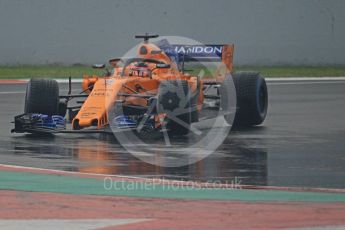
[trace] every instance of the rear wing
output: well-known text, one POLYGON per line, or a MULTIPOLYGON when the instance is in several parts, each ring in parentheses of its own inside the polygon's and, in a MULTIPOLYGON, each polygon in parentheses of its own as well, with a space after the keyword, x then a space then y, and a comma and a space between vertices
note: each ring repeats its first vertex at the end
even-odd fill
POLYGON ((234 45, 232 44, 217 45, 213 44, 206 45, 202 44, 198 45, 193 45, 171 44, 167 43, 162 40, 155 45, 157 45, 162 51, 180 66, 179 64, 183 62, 199 61, 202 62, 221 62, 225 65, 227 74, 228 73, 232 72, 233 66, 233 61, 234 45))

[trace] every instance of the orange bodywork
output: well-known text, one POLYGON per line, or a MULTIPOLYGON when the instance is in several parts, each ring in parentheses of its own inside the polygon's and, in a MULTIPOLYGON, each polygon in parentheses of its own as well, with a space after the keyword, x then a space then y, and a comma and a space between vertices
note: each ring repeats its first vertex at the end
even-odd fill
MULTIPOLYGON (((187 81, 191 92, 195 94, 198 89, 198 110, 201 110, 203 102, 203 81, 198 79, 198 77, 180 72, 175 62, 171 61, 170 57, 160 50, 156 45, 149 43, 144 43, 139 46, 137 53, 137 58, 158 60, 170 66, 167 68, 155 68, 156 64, 150 63, 147 65, 151 72, 151 76, 147 76, 131 75, 131 65, 124 67, 118 64, 118 60, 114 61, 114 59, 109 62, 113 68, 112 74, 106 76, 93 76, 83 75, 82 89, 89 94, 78 113, 75 117, 72 122, 73 129, 81 129, 87 127, 94 126, 99 129, 103 128, 109 124, 108 117, 108 111, 119 101, 125 104, 137 105, 142 106, 147 106, 147 99, 138 97, 132 96, 123 97, 121 94, 125 94, 156 95, 161 80, 173 80, 178 79, 187 81)), ((232 72, 232 62, 234 47, 233 45, 224 45, 221 60, 221 64, 215 73, 212 79, 221 79, 224 74, 232 72)))

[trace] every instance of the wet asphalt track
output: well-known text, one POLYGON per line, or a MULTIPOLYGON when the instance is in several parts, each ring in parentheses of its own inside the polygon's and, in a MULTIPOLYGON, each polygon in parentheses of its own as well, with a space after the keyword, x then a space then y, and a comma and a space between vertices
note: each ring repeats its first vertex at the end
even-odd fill
MULTIPOLYGON (((215 153, 200 162, 187 166, 175 168, 164 168, 144 163, 127 152, 112 138, 102 137, 94 134, 72 135, 60 135, 38 139, 28 135, 10 133, 12 116, 23 112, 25 85, 0 85, 0 163, 71 171, 138 176, 221 182, 231 182, 236 177, 244 184, 280 186, 324 187, 329 188, 345 188, 345 81, 320 82, 269 82, 269 110, 267 118, 263 126, 232 132, 215 153)), ((62 84, 60 89, 65 91, 68 85, 62 84)), ((80 85, 76 84, 73 88, 77 89, 80 85)))

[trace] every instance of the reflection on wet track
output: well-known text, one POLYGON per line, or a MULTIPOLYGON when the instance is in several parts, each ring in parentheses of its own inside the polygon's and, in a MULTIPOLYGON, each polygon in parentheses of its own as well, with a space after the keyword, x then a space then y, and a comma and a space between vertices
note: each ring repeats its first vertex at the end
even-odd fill
MULTIPOLYGON (((6 164, 92 173, 113 174, 157 178, 169 178, 181 180, 190 180, 224 182, 229 183, 236 178, 240 179, 242 184, 263 185, 345 188, 345 146, 344 142, 345 130, 345 120, 343 116, 345 112, 345 81, 337 83, 299 84, 292 83, 286 84, 269 84, 269 92, 270 96, 268 117, 263 126, 245 130, 240 130, 232 132, 214 153, 202 160, 187 166, 177 167, 161 167, 146 163, 130 154, 111 136, 102 136, 98 134, 68 135, 59 134, 55 136, 36 138, 31 135, 9 133, 13 124, 9 123, 15 115, 23 111, 23 106, 25 85, 0 85, 0 160, 0 164, 6 164), (15 92, 9 94, 1 92, 15 92)), ((173 155, 156 152, 146 153, 160 160, 173 155)))
MULTIPOLYGON (((176 168, 172 167, 161 167, 143 162, 130 154, 111 136, 95 134, 79 136, 74 135, 66 136, 59 135, 37 139, 37 137, 30 135, 18 136, 12 138, 9 148, 12 149, 12 155, 6 163, 11 164, 16 164, 34 167, 51 168, 60 170, 75 171, 90 173, 111 174, 136 176, 156 178, 207 181, 229 183, 236 178, 240 178, 242 183, 249 184, 255 184, 266 185, 267 174, 266 159, 266 153, 264 149, 248 149, 244 144, 228 138, 217 152, 206 158, 191 165, 176 168)), ((163 156, 153 152, 152 155, 158 158, 165 157, 170 157, 164 153, 163 156)))

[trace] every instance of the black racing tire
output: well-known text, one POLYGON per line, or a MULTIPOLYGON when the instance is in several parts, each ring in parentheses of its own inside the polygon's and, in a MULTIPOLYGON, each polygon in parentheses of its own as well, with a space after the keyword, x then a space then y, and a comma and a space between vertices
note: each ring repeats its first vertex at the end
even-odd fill
POLYGON ((158 102, 157 109, 158 113, 163 113, 167 114, 168 120, 167 127, 169 134, 174 135, 186 135, 190 132, 191 116, 191 109, 190 98, 186 98, 189 96, 189 87, 187 81, 179 80, 171 80, 167 81, 161 81, 158 90, 158 102), (177 122, 172 119, 173 118, 181 122, 177 122), (179 124, 183 121, 184 125, 179 124), (183 111, 180 114, 179 110, 183 111))
POLYGON ((24 113, 37 113, 49 115, 57 115, 59 112, 59 87, 57 81, 53 80, 43 79, 31 79, 28 83, 26 89, 25 105, 24 109, 24 113))
POLYGON ((233 73, 233 77, 236 90, 237 104, 237 109, 235 117, 233 124, 236 127, 248 127, 252 126, 259 125, 265 120, 267 114, 268 102, 268 93, 266 84, 265 80, 259 73, 255 72, 238 72, 234 74, 233 73))

